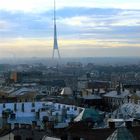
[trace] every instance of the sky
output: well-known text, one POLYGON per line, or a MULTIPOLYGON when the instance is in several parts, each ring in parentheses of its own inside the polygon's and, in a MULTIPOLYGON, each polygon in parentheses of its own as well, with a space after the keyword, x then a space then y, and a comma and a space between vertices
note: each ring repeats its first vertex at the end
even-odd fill
MULTIPOLYGON (((60 53, 62 57, 140 57, 140 0, 73 0, 56 0, 56 8, 58 40, 59 47, 60 53)), ((0 57, 51 57, 53 48, 53 0, 0 0, 0 57)))

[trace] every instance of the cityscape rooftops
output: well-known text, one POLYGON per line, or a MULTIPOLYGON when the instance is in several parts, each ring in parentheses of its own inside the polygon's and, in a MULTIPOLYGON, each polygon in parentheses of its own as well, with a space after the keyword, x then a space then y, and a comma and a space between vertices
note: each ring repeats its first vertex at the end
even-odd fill
POLYGON ((71 119, 69 118, 74 117, 76 117, 80 112, 80 110, 81 108, 74 106, 61 104, 57 103, 47 102, 27 102, 23 103, 12 103, 0 104, 0 117, 2 117, 2 112, 8 110, 14 114, 15 114, 15 118, 13 119, 9 118, 11 117, 9 116, 8 122, 13 125, 14 123, 27 124, 32 124, 32 121, 37 121, 40 126, 40 121, 42 121, 44 116, 46 116, 50 119, 56 120, 54 119, 58 118, 57 119, 60 124, 61 125, 56 125, 56 127, 60 127, 68 125, 68 121, 69 123, 71 119), (65 118, 66 114, 68 116, 65 118), (38 120, 35 119, 39 118, 38 119, 38 120), (66 124, 63 124, 64 123, 66 124))

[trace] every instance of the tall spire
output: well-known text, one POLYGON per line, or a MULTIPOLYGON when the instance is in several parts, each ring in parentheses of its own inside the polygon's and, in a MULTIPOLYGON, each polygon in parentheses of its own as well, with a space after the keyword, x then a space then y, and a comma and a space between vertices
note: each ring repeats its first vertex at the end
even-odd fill
POLYGON ((58 46, 57 37, 57 33, 56 20, 56 5, 55 0, 54 1, 54 38, 53 47, 53 51, 52 58, 56 57, 55 56, 55 51, 57 51, 58 55, 59 60, 60 59, 60 55, 58 46))

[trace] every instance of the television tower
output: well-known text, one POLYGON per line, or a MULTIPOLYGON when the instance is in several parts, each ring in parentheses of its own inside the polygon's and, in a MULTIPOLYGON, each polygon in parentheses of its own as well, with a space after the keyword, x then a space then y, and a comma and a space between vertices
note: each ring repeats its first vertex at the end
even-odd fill
POLYGON ((54 60, 55 54, 56 50, 57 52, 59 60, 61 58, 60 55, 58 46, 57 37, 57 33, 56 20, 56 5, 55 0, 54 1, 54 37, 53 48, 53 52, 52 57, 54 60))

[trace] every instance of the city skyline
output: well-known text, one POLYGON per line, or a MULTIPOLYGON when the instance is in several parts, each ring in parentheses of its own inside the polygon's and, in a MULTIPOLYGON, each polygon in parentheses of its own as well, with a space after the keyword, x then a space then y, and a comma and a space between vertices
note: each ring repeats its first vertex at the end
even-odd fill
MULTIPOLYGON (((140 34, 140 2, 136 0, 132 2, 130 0, 126 1, 117 0, 119 1, 112 0, 108 0, 105 2, 97 0, 87 0, 85 2, 78 0, 56 0, 57 6, 57 16, 58 36, 58 40, 61 53, 63 57, 97 57, 116 56, 114 57, 124 56, 131 57, 140 55, 140 40, 139 42, 140 34)), ((38 57, 51 57, 52 53, 53 45, 53 1, 47 0, 9 0, 1 1, 0 10, 0 46, 1 50, 0 55, 2 57, 11 57, 13 54, 17 57, 38 57)))

